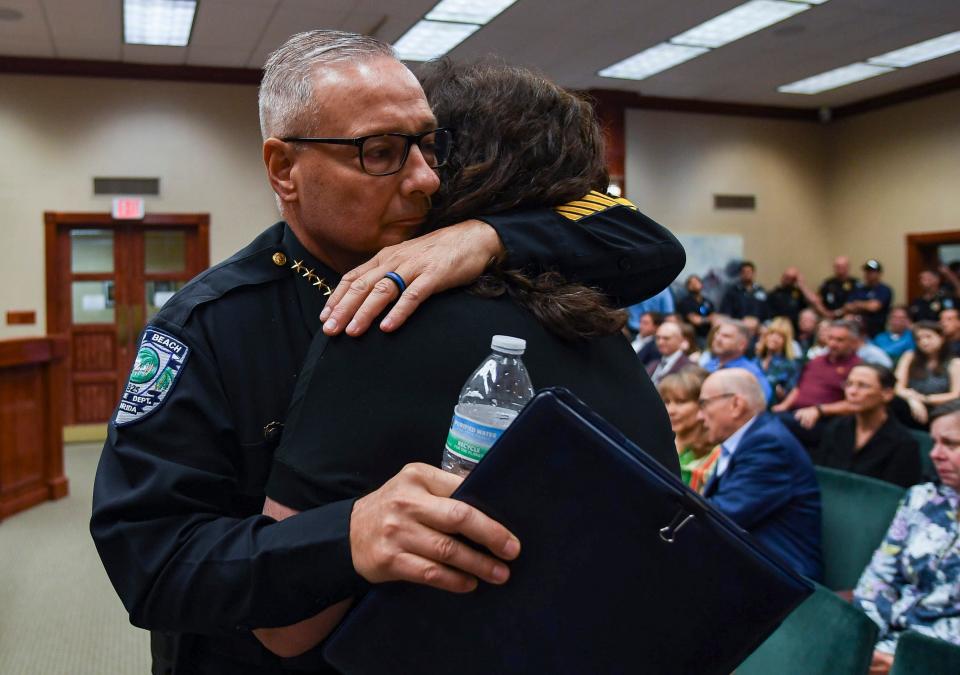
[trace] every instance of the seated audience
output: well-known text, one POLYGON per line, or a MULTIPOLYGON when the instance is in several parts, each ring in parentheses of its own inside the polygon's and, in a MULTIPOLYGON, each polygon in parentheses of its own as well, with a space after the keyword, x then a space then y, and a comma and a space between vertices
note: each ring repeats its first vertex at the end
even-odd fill
POLYGON ((696 366, 689 365, 681 371, 666 376, 659 382, 658 389, 667 411, 675 437, 675 441, 679 458, 682 480, 692 489, 701 493, 713 475, 720 452, 720 447, 708 441, 698 414, 700 390, 703 382, 707 375, 706 371, 696 366))
POLYGON ((684 342, 683 333, 679 324, 672 321, 664 321, 657 329, 655 339, 656 346, 661 358, 647 364, 647 370, 654 384, 658 384, 665 376, 678 372, 691 363, 683 350, 684 342))
POLYGON ((860 336, 857 324, 840 319, 828 323, 827 336, 828 352, 808 362, 802 372, 797 385, 782 402, 772 407, 772 411, 780 413, 780 419, 806 447, 812 448, 819 444, 825 416, 852 414, 853 409, 844 399, 845 382, 851 369, 863 361, 855 354, 860 336))
POLYGON ((777 317, 767 325, 757 348, 754 362, 764 374, 774 393, 773 403, 782 401, 795 386, 799 375, 799 368, 796 357, 792 325, 787 317, 777 317))
MULTIPOLYGON (((857 345, 856 354, 865 362, 881 366, 888 369, 894 368, 894 362, 886 352, 875 344, 861 332, 857 345)), ((858 316, 851 316, 850 320, 855 320, 859 324, 862 332, 863 328, 858 316)))
POLYGON ((769 316, 768 298, 764 288, 755 282, 755 265, 749 261, 743 261, 739 268, 739 280, 728 287, 722 298, 720 312, 735 319, 742 319, 746 317, 753 317, 758 321, 765 321, 769 316))
POLYGON ((892 288, 882 282, 882 275, 883 269, 881 263, 873 258, 865 262, 863 266, 864 276, 864 282, 851 293, 842 311, 843 315, 850 314, 856 314, 862 317, 867 334, 871 338, 884 330, 893 296, 892 288))
POLYGON ((907 308, 902 305, 892 307, 888 320, 888 330, 878 335, 873 341, 876 346, 880 348, 895 362, 908 350, 914 349, 914 343, 912 333, 910 329, 911 323, 907 308))
POLYGON ((799 348, 797 354, 797 358, 802 361, 806 361, 806 352, 816 343, 816 337, 819 320, 819 315, 813 310, 808 308, 801 311, 798 318, 797 332, 795 338, 799 348))
POLYGON ((940 482, 917 485, 908 490, 885 537, 860 579, 854 592, 853 603, 873 620, 880 629, 870 673, 887 673, 892 666, 898 638, 910 629, 960 646, 960 525, 957 518, 960 484, 960 401, 954 400, 932 411, 931 429, 934 445, 931 454, 940 482))
POLYGON ((960 396, 960 360, 950 354, 949 346, 944 339, 942 329, 938 323, 927 321, 920 321, 913 325, 913 335, 917 349, 906 352, 902 357, 896 371, 897 386, 896 391, 897 395, 906 400, 910 407, 911 414, 918 423, 926 424, 930 407, 945 403, 960 396))
POLYGON ((921 288, 921 295, 912 302, 909 309, 910 317, 913 321, 938 321, 941 312, 945 309, 954 309, 958 307, 957 301, 953 294, 942 289, 940 276, 937 271, 930 269, 919 272, 919 284, 921 288))
POLYGON ((645 366, 661 357, 656 348, 655 337, 656 331, 663 321, 662 315, 651 312, 646 312, 641 317, 638 325, 639 331, 632 343, 633 348, 641 362, 645 366))
POLYGON ((949 345, 950 351, 953 356, 960 356, 960 310, 956 309, 944 309, 940 315, 940 324, 943 331, 944 338, 949 345))
POLYGON ((639 333, 639 323, 642 315, 649 312, 658 314, 662 317, 667 317, 675 312, 675 304, 672 292, 668 286, 667 288, 640 303, 628 307, 628 327, 633 335, 639 333))
POLYGON ((706 338, 711 326, 711 315, 716 311, 713 302, 703 295, 703 284, 701 278, 696 275, 692 275, 687 278, 685 286, 687 295, 680 299, 677 306, 678 313, 695 328, 698 337, 701 341, 706 338))
POLYGON ((890 370, 881 366, 866 363, 854 367, 848 375, 844 391, 846 402, 854 409, 854 414, 836 417, 826 425, 820 444, 812 454, 815 464, 864 475, 908 487, 921 481, 921 465, 917 440, 899 423, 894 415, 888 413, 887 407, 894 397, 895 379, 890 370))
POLYGON ((768 402, 772 400, 773 390, 765 375, 756 364, 745 356, 751 335, 749 328, 743 322, 731 319, 726 319, 718 323, 711 345, 711 356, 704 366, 707 371, 711 373, 721 369, 730 368, 741 368, 746 370, 756 377, 768 402))
POLYGON ((715 475, 704 490, 704 498, 754 536, 759 543, 780 556, 796 571, 816 580, 822 578, 820 493, 813 466, 807 453, 776 417, 765 412, 765 402, 756 378, 743 369, 731 368, 711 374, 702 385, 699 402, 701 415, 709 442, 722 444, 715 475))
POLYGON ((834 276, 824 280, 819 289, 819 294, 826 316, 833 318, 839 318, 843 312, 843 308, 849 297, 860 284, 858 279, 849 275, 849 258, 845 256, 837 256, 833 262, 834 276))

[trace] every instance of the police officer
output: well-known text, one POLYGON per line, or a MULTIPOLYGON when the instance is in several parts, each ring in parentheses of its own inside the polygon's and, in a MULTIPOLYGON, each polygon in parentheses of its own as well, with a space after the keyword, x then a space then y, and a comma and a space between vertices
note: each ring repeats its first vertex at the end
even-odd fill
POLYGON ((736 319, 742 319, 746 317, 754 317, 761 322, 769 318, 769 311, 767 294, 761 285, 755 283, 755 264, 749 261, 742 261, 739 267, 739 280, 728 288, 721 301, 721 313, 736 319))
POLYGON ((847 302, 842 309, 843 313, 853 313, 862 317, 867 334, 872 338, 884 331, 893 295, 892 289, 882 282, 882 265, 877 259, 869 259, 863 264, 864 282, 852 292, 847 302))
POLYGON ((922 270, 919 275, 919 283, 923 293, 911 303, 909 310, 912 321, 938 321, 941 313, 945 309, 953 309, 958 307, 956 298, 950 293, 941 288, 941 282, 939 274, 933 270, 922 270))
POLYGON ((771 316, 783 316, 789 318, 796 334, 798 330, 798 320, 801 311, 817 300, 806 287, 796 267, 787 267, 781 277, 781 283, 770 292, 768 299, 768 304, 771 316))
POLYGON ((819 289, 819 295, 828 316, 841 317, 843 313, 843 308, 853 291, 860 286, 860 282, 857 278, 849 276, 849 258, 845 256, 838 256, 833 263, 834 276, 823 281, 819 289))
POLYGON ((416 80, 384 44, 372 38, 327 30, 294 35, 268 60, 260 93, 264 162, 284 220, 272 226, 231 258, 198 276, 163 307, 142 334, 136 362, 110 427, 96 478, 91 531, 108 573, 135 626, 152 629, 153 673, 296 673, 297 663, 273 656, 252 636, 251 629, 292 624, 358 592, 364 584, 404 579, 455 592, 470 591, 479 580, 502 584, 521 545, 510 532, 475 509, 448 498, 458 481, 430 466, 405 470, 365 497, 316 507, 280 522, 262 515, 265 483, 301 363, 320 322, 326 292, 373 250, 390 244, 390 253, 351 277, 354 291, 387 261, 396 267, 374 287, 394 298, 419 282, 419 297, 479 274, 492 258, 505 257, 509 267, 552 265, 629 303, 662 290, 684 265, 682 249, 669 233, 628 206, 616 203, 576 221, 547 211, 465 223, 403 245, 423 219, 438 181, 434 168, 447 158, 450 138, 436 124, 416 80), (474 541, 477 549, 458 543, 456 534, 474 541))

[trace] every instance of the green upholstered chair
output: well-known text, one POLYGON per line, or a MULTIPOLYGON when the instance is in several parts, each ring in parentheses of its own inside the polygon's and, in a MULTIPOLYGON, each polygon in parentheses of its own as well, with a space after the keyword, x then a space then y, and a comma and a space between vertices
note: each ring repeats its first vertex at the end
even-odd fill
POLYGON ((735 675, 865 675, 868 671, 878 631, 876 626, 866 615, 825 587, 817 585, 816 591, 786 618, 779 628, 735 670, 735 675))
POLYGON ((824 568, 824 585, 833 590, 852 590, 882 540, 905 492, 904 488, 872 478, 832 469, 815 467, 821 491, 822 513, 822 549, 824 568))
POLYGON ((933 447, 933 440, 930 434, 924 431, 915 429, 908 429, 911 435, 917 440, 920 454, 922 473, 924 479, 931 481, 937 479, 937 474, 932 460, 930 457, 930 453, 933 447))
POLYGON ((960 646, 912 631, 907 631, 898 640, 895 658, 890 675, 943 675, 960 673, 960 646))

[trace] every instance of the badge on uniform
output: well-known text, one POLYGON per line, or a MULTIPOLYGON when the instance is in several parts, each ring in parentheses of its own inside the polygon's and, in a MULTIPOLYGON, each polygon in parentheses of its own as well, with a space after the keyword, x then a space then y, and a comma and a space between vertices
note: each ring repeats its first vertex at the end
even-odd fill
POLYGON ((141 343, 115 418, 115 425, 120 426, 141 419, 160 407, 172 389, 182 369, 189 352, 189 347, 181 341, 152 327, 148 327, 144 332, 141 343))

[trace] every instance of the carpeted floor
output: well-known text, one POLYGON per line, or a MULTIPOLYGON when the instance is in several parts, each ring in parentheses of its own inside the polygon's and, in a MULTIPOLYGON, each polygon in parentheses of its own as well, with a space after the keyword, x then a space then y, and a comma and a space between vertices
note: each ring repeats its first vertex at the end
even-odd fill
POLYGON ((70 483, 70 496, 55 502, 48 502, 0 521, 0 672, 4 675, 129 675, 150 672, 149 638, 147 633, 132 626, 101 565, 88 531, 94 472, 102 443, 67 444, 65 451, 65 467, 70 483))

